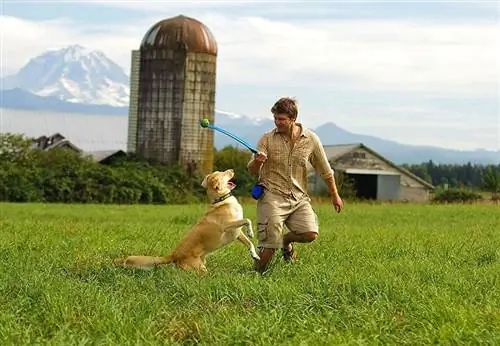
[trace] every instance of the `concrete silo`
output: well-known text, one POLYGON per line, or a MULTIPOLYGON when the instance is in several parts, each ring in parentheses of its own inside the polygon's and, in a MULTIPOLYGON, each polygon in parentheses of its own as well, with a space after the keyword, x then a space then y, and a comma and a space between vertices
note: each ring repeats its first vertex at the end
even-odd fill
POLYGON ((179 163, 190 170, 194 167, 204 173, 209 173, 213 167, 213 156, 214 138, 213 131, 200 127, 199 123, 200 119, 207 118, 214 123, 215 109, 215 98, 217 43, 209 29, 202 23, 190 17, 180 15, 157 22, 146 32, 139 49, 132 52, 128 141, 128 151, 166 164, 179 163))

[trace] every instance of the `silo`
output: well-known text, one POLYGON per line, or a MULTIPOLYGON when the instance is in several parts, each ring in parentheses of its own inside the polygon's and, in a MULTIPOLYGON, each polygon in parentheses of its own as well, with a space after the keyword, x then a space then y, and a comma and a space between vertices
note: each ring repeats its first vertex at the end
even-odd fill
POLYGON ((127 151, 131 153, 136 153, 137 137, 137 129, 138 107, 138 90, 140 59, 140 50, 133 50, 131 57, 130 86, 130 98, 129 107, 128 128, 127 151))
POLYGON ((214 138, 213 131, 200 127, 199 123, 200 119, 207 118, 214 123, 217 44, 210 30, 201 21, 182 15, 156 22, 145 34, 135 60, 140 68, 130 71, 137 74, 136 105, 132 99, 132 91, 130 104, 134 106, 129 115, 129 148, 135 140, 135 152, 139 155, 165 164, 178 163, 188 169, 194 166, 203 173, 208 174, 213 169, 213 156, 214 138))

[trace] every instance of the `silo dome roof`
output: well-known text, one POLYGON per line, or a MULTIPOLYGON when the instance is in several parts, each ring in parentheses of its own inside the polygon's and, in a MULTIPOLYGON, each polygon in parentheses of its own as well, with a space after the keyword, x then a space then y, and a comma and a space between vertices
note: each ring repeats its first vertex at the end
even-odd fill
POLYGON ((167 49, 178 50, 183 48, 188 52, 205 53, 217 55, 217 44, 215 39, 208 27, 196 19, 182 15, 162 20, 153 25, 146 33, 141 43, 141 49, 167 49))

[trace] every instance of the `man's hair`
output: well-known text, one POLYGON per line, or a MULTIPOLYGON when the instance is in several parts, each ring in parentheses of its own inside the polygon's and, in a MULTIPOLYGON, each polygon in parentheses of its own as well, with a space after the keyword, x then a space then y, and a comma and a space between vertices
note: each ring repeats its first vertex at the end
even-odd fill
POLYGON ((296 100, 294 98, 284 97, 276 101, 274 105, 272 106, 271 111, 274 114, 287 114, 288 116, 292 118, 296 118, 298 115, 298 108, 296 100))

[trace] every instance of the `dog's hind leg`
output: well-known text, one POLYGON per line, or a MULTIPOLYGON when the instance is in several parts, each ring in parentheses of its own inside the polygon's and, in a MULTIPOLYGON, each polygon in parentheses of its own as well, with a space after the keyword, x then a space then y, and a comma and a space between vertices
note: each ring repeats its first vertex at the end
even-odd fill
POLYGON ((251 256, 254 260, 260 260, 260 256, 257 254, 256 249, 253 243, 246 237, 244 233, 240 232, 240 233, 237 239, 247 247, 250 252, 251 256))
POLYGON ((194 270, 200 272, 201 274, 205 274, 207 273, 207 269, 205 265, 203 260, 200 258, 189 258, 178 262, 177 265, 180 269, 187 271, 194 270))

